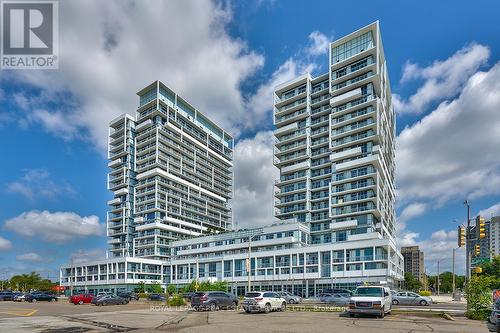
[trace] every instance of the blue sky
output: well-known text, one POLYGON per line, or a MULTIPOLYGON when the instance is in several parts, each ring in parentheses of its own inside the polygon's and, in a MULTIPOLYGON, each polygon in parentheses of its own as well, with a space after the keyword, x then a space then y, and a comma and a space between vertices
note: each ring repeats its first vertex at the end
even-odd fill
POLYGON ((129 4, 109 1, 98 10, 95 3, 73 1, 60 4, 60 69, 53 71, 0 71, 0 147, 4 156, 0 179, 0 278, 32 269, 55 277, 58 266, 72 256, 78 259, 104 257, 106 242, 102 227, 105 223, 106 203, 112 195, 106 188, 107 163, 105 154, 107 122, 124 111, 132 114, 137 104, 135 92, 155 79, 160 79, 238 137, 235 155, 235 219, 240 227, 261 224, 270 220, 272 209, 268 204, 272 192, 271 181, 277 174, 272 165, 271 133, 272 127, 272 87, 306 70, 316 74, 326 71, 327 55, 324 41, 336 39, 376 20, 380 21, 384 46, 397 113, 398 152, 398 215, 401 227, 397 234, 401 245, 418 244, 428 253, 428 271, 435 272, 435 260, 451 256, 457 224, 464 222, 463 198, 470 197, 473 215, 487 208, 486 215, 500 211, 500 159, 498 152, 500 125, 499 71, 495 66, 500 59, 499 26, 496 22, 500 4, 490 1, 461 2, 453 1, 387 2, 359 1, 355 7, 346 2, 318 1, 271 1, 220 3, 185 1, 129 4), (105 46, 110 36, 117 42, 111 50, 105 46))

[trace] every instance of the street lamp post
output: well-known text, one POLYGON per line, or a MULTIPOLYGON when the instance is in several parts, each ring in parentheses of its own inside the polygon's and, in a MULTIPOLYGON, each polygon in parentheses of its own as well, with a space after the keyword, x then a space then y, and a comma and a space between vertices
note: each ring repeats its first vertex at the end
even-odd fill
POLYGON ((470 259, 469 248, 470 226, 470 205, 468 200, 467 199, 464 201, 464 205, 466 205, 467 209, 467 218, 465 242, 466 260, 466 267, 465 282, 467 282, 470 278, 470 259))
POLYGON ((441 259, 437 261, 437 294, 439 297, 440 293, 440 262, 446 259, 441 259))

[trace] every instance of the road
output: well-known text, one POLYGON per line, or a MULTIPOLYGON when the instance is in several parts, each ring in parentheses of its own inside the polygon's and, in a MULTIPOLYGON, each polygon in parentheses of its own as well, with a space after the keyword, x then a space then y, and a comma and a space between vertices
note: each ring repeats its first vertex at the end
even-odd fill
POLYGON ((473 321, 460 317, 452 321, 433 316, 429 317, 416 317, 409 315, 391 315, 383 319, 373 318, 352 318, 340 313, 286 311, 267 314, 246 314, 241 311, 194 312, 183 309, 174 310, 161 306, 152 306, 145 304, 134 304, 119 306, 98 307, 89 305, 75 306, 65 302, 57 303, 24 303, 2 302, 0 306, 0 332, 16 333, 21 332, 61 333, 72 332, 110 332, 127 331, 142 332, 165 331, 188 332, 256 332, 333 332, 352 333, 356 332, 385 333, 431 332, 454 333, 484 333, 488 332, 485 322, 473 321))

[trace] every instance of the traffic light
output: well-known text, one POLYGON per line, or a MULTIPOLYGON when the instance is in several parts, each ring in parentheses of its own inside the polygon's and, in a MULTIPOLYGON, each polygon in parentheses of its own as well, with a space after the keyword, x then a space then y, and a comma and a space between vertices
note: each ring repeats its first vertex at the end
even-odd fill
POLYGON ((485 220, 483 217, 479 216, 478 216, 476 220, 476 227, 478 231, 478 238, 481 239, 486 237, 485 220))
POLYGON ((476 256, 480 255, 481 251, 481 249, 480 244, 476 244, 475 247, 475 254, 476 256))
POLYGON ((480 274, 478 273, 482 273, 482 267, 475 267, 475 273, 480 274))
POLYGON ((458 229, 458 233, 457 231, 458 237, 458 246, 460 247, 465 246, 466 242, 466 231, 464 226, 459 226, 458 229))

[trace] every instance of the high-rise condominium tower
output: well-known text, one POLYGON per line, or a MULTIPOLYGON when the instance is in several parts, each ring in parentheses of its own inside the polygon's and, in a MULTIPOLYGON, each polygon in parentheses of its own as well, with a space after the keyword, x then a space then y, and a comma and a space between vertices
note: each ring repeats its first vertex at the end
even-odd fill
POLYGON ((157 259, 166 259, 170 256, 169 243, 174 240, 186 237, 200 235, 209 231, 226 231, 232 228, 231 210, 228 203, 232 192, 232 160, 233 138, 226 132, 158 80, 138 92, 139 104, 135 117, 126 114, 115 119, 110 123, 109 136, 109 164, 108 187, 114 194, 114 198, 108 202, 109 206, 107 225, 109 239, 108 257, 130 256, 157 259))
POLYGON ((310 222, 312 243, 329 243, 364 239, 367 234, 376 232, 383 238, 393 239, 395 230, 394 201, 395 114, 392 106, 390 86, 380 32, 379 23, 375 22, 330 44, 328 72, 316 77, 305 74, 276 88, 274 97, 275 147, 275 164, 280 170, 280 178, 276 185, 276 216, 281 219, 295 218, 301 221, 310 222))

